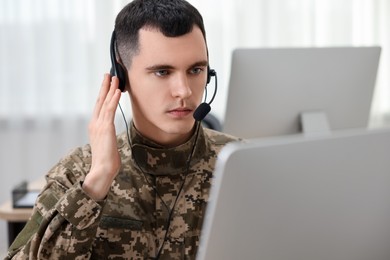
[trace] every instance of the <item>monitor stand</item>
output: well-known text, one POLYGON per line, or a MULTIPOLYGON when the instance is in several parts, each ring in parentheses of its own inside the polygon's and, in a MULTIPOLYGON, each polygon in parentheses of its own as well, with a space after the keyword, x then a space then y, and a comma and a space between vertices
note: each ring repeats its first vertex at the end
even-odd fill
POLYGON ((301 128, 302 132, 305 136, 330 134, 331 133, 326 113, 322 111, 308 111, 300 113, 300 120, 301 128))

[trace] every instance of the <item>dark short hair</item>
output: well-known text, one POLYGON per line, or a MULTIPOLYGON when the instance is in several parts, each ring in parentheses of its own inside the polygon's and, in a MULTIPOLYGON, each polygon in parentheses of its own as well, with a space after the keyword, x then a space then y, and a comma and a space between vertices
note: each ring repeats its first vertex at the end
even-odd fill
POLYGON ((156 29, 167 37, 177 37, 189 33, 196 26, 200 28, 206 43, 206 35, 202 16, 197 9, 185 0, 134 0, 125 6, 118 14, 115 21, 115 30, 117 42, 117 49, 123 65, 128 69, 130 68, 132 57, 138 53, 139 49, 139 29, 146 27, 156 29))

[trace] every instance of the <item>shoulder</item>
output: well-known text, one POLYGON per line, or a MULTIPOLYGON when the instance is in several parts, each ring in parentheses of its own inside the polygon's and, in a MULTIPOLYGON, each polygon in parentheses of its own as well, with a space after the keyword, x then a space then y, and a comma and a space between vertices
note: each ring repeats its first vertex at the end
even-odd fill
POLYGON ((222 148, 222 147, 231 142, 237 142, 242 141, 242 139, 238 137, 232 136, 232 135, 217 131, 208 128, 204 128, 204 134, 206 139, 210 146, 216 150, 218 153, 222 148))
POLYGON ((89 164, 91 163, 92 155, 91 148, 89 144, 88 144, 74 148, 67 153, 60 161, 59 163, 65 166, 70 166, 74 164, 89 164))
POLYGON ((47 180, 51 179, 55 180, 59 182, 65 186, 71 186, 75 183, 79 181, 83 181, 86 175, 89 171, 92 161, 92 156, 90 144, 86 144, 72 149, 55 164, 46 175, 47 180))
MULTIPOLYGON (((70 178, 78 181, 83 180, 85 176, 89 171, 90 167, 92 163, 92 153, 90 144, 86 144, 81 146, 73 148, 64 156, 60 159, 56 165, 52 168, 48 174, 48 177, 56 177, 60 176, 67 175, 66 178, 70 178), (73 174, 73 177, 69 176, 73 174)), ((117 135, 118 150, 122 153, 122 150, 128 151, 128 141, 126 131, 117 135)))
MULTIPOLYGON (((92 160, 92 155, 91 148, 90 144, 86 144, 72 149, 58 162, 64 166, 69 167, 73 167, 73 165, 77 164, 84 165, 84 167, 86 167, 90 165, 92 160)), ((128 145, 128 141, 126 132, 122 132, 116 136, 117 140, 118 150, 125 149, 128 145)))

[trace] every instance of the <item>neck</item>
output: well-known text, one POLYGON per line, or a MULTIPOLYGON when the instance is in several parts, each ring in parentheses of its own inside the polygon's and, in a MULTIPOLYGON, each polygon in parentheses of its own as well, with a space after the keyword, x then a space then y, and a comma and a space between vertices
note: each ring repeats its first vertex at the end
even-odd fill
POLYGON ((195 131, 197 124, 195 123, 187 132, 179 133, 174 132, 172 133, 168 133, 161 130, 155 129, 152 131, 148 130, 153 128, 145 127, 143 128, 138 126, 137 121, 133 119, 133 123, 135 128, 140 135, 158 145, 163 147, 170 148, 178 146, 187 142, 193 135, 195 131))

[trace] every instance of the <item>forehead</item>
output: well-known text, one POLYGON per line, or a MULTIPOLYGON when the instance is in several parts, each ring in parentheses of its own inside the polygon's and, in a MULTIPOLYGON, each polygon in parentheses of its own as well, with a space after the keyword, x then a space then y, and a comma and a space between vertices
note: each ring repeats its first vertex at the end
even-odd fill
POLYGON ((133 63, 138 63, 141 65, 164 64, 177 65, 207 60, 207 49, 205 40, 201 31, 198 27, 195 26, 192 31, 184 35, 177 37, 167 37, 156 29, 148 28, 144 28, 139 31, 139 51, 137 55, 133 57, 133 63))

